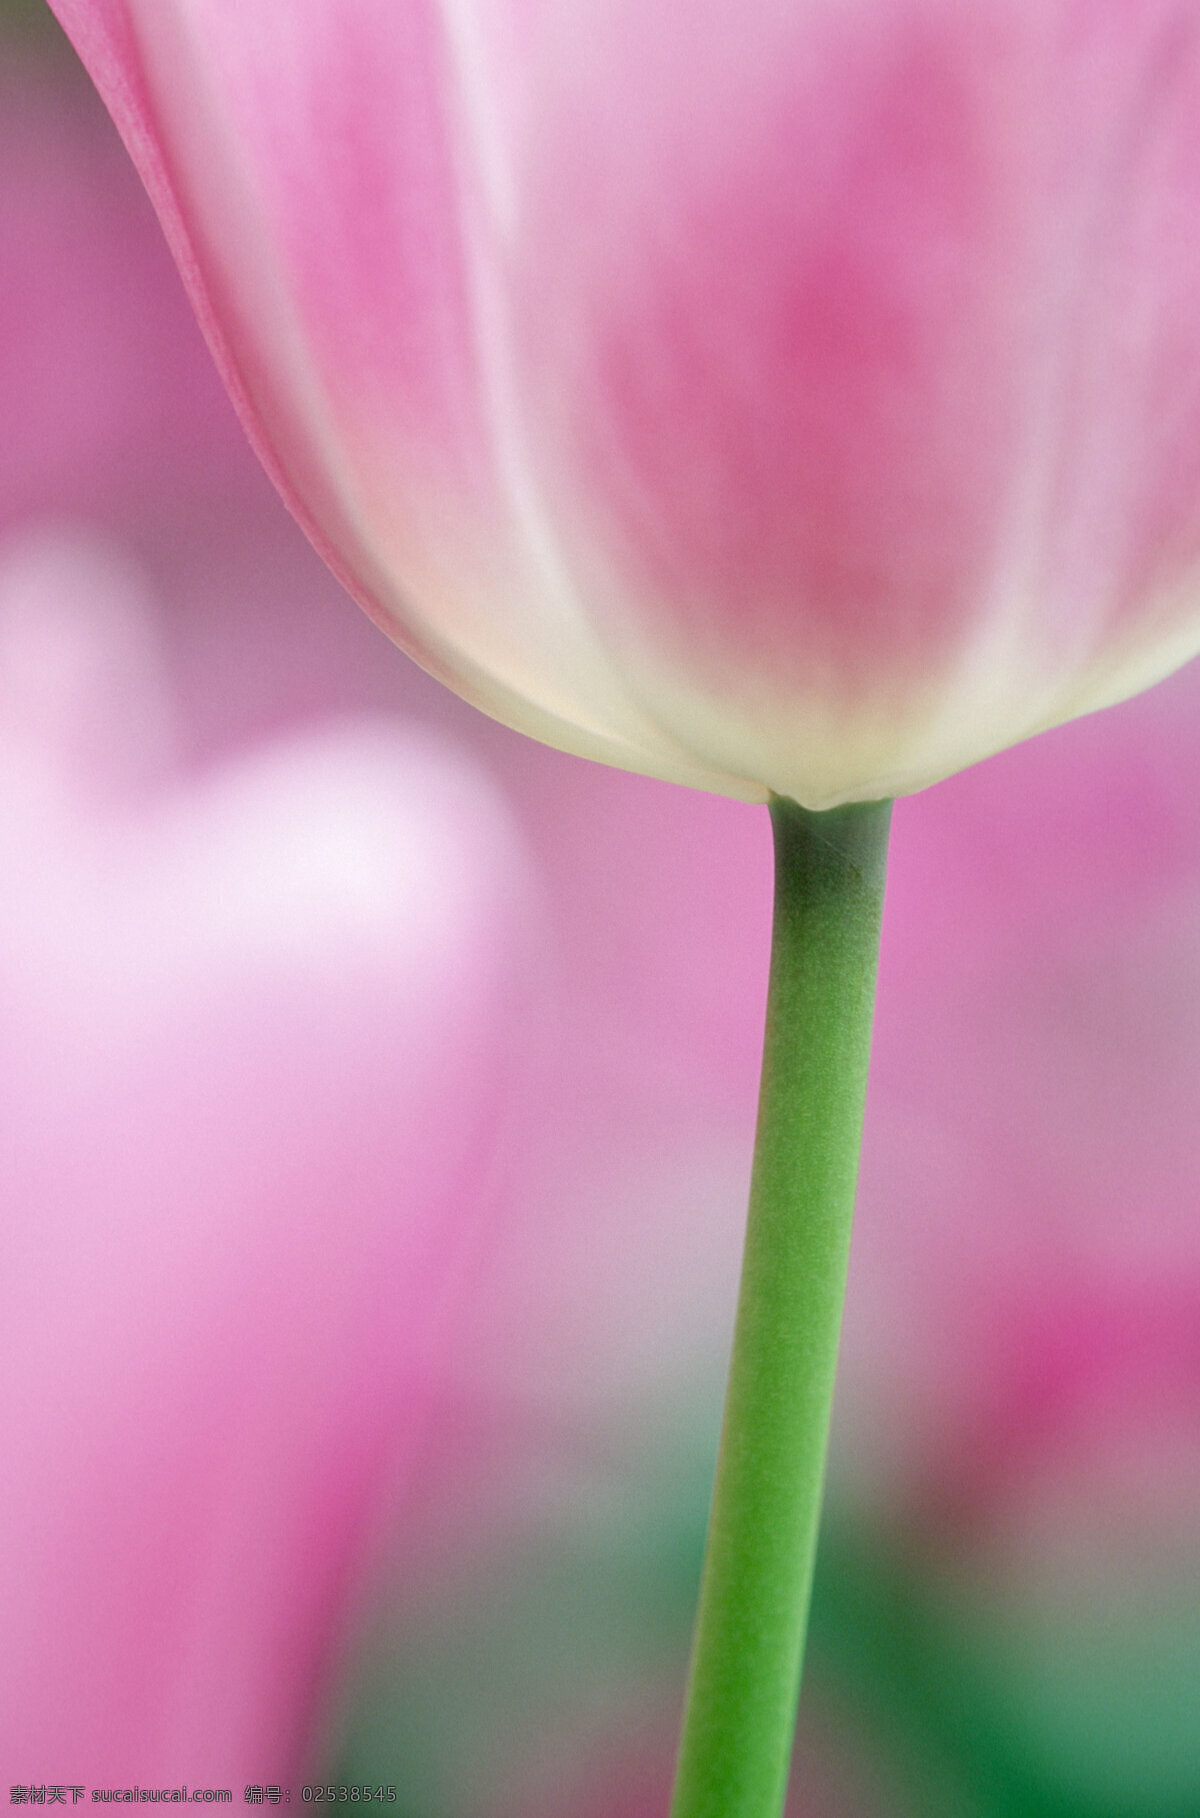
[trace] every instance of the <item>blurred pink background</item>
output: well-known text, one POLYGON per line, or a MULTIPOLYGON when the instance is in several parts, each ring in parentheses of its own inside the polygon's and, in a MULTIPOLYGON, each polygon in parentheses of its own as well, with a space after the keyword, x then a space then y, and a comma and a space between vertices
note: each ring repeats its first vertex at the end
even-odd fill
MULTIPOLYGON (((769 832, 764 812, 587 766, 517 739, 434 686, 361 618, 313 556, 243 445, 132 170, 74 61, 37 5, 0 3, 0 1231, 6 1315, 0 1335, 0 1787, 48 1783, 291 1784, 318 1777, 394 1786, 404 1818, 638 1818, 665 1811, 748 1182, 769 917, 769 832)), ((1134 703, 1040 739, 897 807, 874 1063, 822 1558, 791 1805, 795 1817, 1186 1818, 1200 1807, 1200 673, 1188 671, 1134 703)))

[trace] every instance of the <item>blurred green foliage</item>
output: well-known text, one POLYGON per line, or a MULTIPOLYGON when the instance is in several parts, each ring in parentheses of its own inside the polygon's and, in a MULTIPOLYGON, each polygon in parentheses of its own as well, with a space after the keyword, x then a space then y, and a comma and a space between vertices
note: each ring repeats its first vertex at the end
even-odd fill
MULTIPOLYGON (((1193 1818, 1200 1809, 1200 1609, 1188 1598, 1176 1599, 1171 1614, 1141 1611, 1117 1621, 1111 1605, 1039 1612, 1036 1603, 996 1609, 965 1576, 946 1578, 939 1560, 891 1535, 864 1530, 839 1511, 825 1523, 815 1588, 805 1698, 840 1715, 887 1792, 873 1818, 1193 1818)), ((347 1784, 384 1780, 398 1785, 404 1818, 464 1818, 520 1808, 523 1776, 532 1799, 539 1776, 567 1784, 596 1737, 636 1730, 639 1712, 673 1724, 700 1566, 705 1474, 697 1467, 690 1478, 610 1499, 593 1519, 568 1511, 511 1547, 485 1551, 448 1594, 407 1599, 398 1619, 375 1636, 364 1657, 342 1746, 338 1773, 347 1784)), ((809 1770, 802 1726, 793 1782, 799 1794, 809 1770)))
POLYGON ((948 1596, 939 1572, 845 1523, 828 1522, 824 1532, 812 1618, 810 1662, 862 1715, 868 1727, 908 1764, 938 1762, 978 1818, 1193 1818, 1200 1809, 1200 1608, 1194 1598, 1177 1596, 1169 1609, 1119 1610, 1118 1599, 1042 1612, 1032 1603, 997 1609, 974 1594, 968 1577, 948 1596))
POLYGON ((45 0, 0 0, 0 34, 34 33, 50 35, 58 30, 45 0))

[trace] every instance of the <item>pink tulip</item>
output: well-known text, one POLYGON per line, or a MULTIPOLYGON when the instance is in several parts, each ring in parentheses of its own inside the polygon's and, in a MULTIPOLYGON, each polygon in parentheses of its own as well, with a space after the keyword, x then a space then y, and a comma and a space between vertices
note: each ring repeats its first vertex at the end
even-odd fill
POLYGON ((6 554, 0 576, 0 1138, 5 1316, 0 1339, 0 1447, 6 1486, 0 1524, 0 1772, 5 1782, 219 1786, 298 1781, 311 1763, 321 1693, 389 1486, 422 1413, 418 1368, 491 1165, 502 1041, 510 1078, 512 935, 521 879, 502 814, 469 768, 426 740, 363 721, 309 734, 191 779, 162 774, 165 715, 145 626, 120 571, 60 539, 6 554))
POLYGON ((53 0, 138 162, 244 423, 293 509, 336 572, 393 637, 431 671, 493 715, 565 749, 756 801, 775 790, 816 807, 914 790, 1035 731, 1137 691, 1192 656, 1200 644, 1200 14, 1192 0, 879 0, 874 4, 651 4, 380 0, 53 0))
MULTIPOLYGON (((538 1189, 512 1208, 437 1366, 471 1416, 438 1424, 439 1446, 458 1440, 453 1472, 422 1453, 418 1478, 448 1576, 461 1570, 464 1599, 478 1595, 466 1520, 499 1559, 512 1492, 514 1405, 532 1408, 538 1502, 517 1556, 547 1553, 545 1512, 592 1532, 597 1502, 641 1506, 603 1468, 628 1456, 630 1423, 661 1414, 654 1458, 714 1413, 744 1194, 765 961, 767 864, 756 817, 732 804, 559 759, 490 727, 405 664, 379 664, 367 625, 343 611, 238 447, 196 428, 219 418, 149 217, 67 67, 53 66, 66 100, 19 63, 0 102, 0 213, 6 213, 0 388, 13 434, 0 470, 0 510, 70 506, 115 526, 169 575, 189 745, 227 751, 295 716, 352 702, 442 717, 502 772, 539 848, 553 906, 560 1047, 538 1189), (16 208, 18 175, 34 180, 34 207, 16 208)), ((875 1080, 844 1362, 835 1487, 885 1520, 898 1500, 932 1548, 946 1504, 971 1519, 975 1562, 991 1546, 993 1501, 1009 1531, 1048 1481, 1083 1579, 1109 1508, 1128 1526, 1121 1544, 1137 1568, 1155 1506, 1127 1508, 1153 1461, 1161 1430, 1145 1379, 1159 1371, 1159 1405, 1195 1388, 1160 1365, 1182 1327, 1178 1312, 1157 1323, 1126 1410, 1144 1434, 1131 1472, 1115 1419, 1093 1417, 1085 1383, 1065 1395, 1038 1355, 1004 1393, 1036 1318, 1069 1337, 1114 1272, 1134 1304, 1174 1271, 1180 1306, 1195 1279, 1197 886, 1200 847, 1192 781, 1200 755, 1200 666, 1153 696, 1030 745, 904 806, 891 879, 875 1080)), ((600 1773, 576 1813, 664 1809, 687 1627, 662 1640, 657 1695, 620 1657, 603 1683, 567 1600, 561 1683, 505 1741, 530 1780, 573 1746, 568 1694, 600 1701, 580 1759, 621 1761, 660 1709, 659 1754, 639 1756, 614 1794, 600 1773)), ((50 1610, 21 1631, 43 1704, 89 1709, 72 1655, 81 1627, 53 1636, 50 1610)), ((83 1582, 73 1548, 92 1543, 82 1513, 36 1548, 37 1586, 83 1582)), ((0 1767, 26 1758, 34 1703, 9 1662, 0 1767)), ((159 1631, 143 1625, 123 1640, 120 1683, 135 1700, 163 1654, 159 1631), (129 1666, 139 1636, 152 1654, 142 1674, 129 1666)), ((448 1756, 483 1750, 488 1786, 499 1771, 475 1708, 448 1720, 448 1756)), ((406 1524, 396 1542, 396 1574, 414 1599, 435 1594, 406 1524)), ((1196 1494, 1174 1484, 1183 1608, 1196 1494)), ((29 663, 11 682, 3 722, 32 712, 29 663)), ((286 1682, 271 1698, 292 1711, 293 1654, 261 1666, 286 1682)), ((145 727, 145 692, 98 728, 145 727)), ((1002 1587, 1004 1608, 1024 1609, 1019 1559, 1002 1587)), ((0 1172, 5 1224, 15 1201, 0 1172)), ((6 839, 4 864, 30 845, 6 839)), ((315 1605, 301 1586, 301 1627, 315 1605)))

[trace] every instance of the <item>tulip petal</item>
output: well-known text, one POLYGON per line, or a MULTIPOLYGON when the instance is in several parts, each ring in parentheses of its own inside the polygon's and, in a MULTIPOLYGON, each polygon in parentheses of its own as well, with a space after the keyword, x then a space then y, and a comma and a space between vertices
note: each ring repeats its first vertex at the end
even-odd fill
POLYGON ((1200 80, 1194 7, 958 5, 939 0, 744 8, 713 0, 699 11, 606 2, 572 10, 528 158, 528 200, 518 274, 523 391, 534 398, 543 475, 610 647, 652 713, 707 760, 813 804, 911 789, 1100 699, 1131 692, 1196 651, 1200 491, 1200 234, 1200 80))
POLYGON ((762 788, 696 774, 695 761, 636 704, 579 604, 525 470, 496 346, 484 153, 472 131, 470 82, 454 60, 470 53, 433 0, 350 0, 336 6, 305 0, 281 12, 273 0, 248 0, 235 10, 184 0, 62 0, 57 7, 138 162, 230 391, 263 461, 323 557, 384 628, 427 668, 495 716, 581 754, 762 798, 762 788))

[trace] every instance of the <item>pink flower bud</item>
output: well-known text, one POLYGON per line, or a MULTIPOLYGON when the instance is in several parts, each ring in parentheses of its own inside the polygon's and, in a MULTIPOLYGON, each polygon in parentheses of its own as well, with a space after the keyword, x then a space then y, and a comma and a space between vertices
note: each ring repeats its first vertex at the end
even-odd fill
POLYGON ((199 770, 165 765, 171 710, 155 660, 155 620, 136 577, 75 538, 50 534, 0 546, 0 1140, 4 1200, 0 1252, 8 1300, 0 1337, 0 1451, 9 1474, 0 1520, 0 1753, 17 1779, 201 1787, 292 1780, 311 1772, 322 1698, 397 1479, 425 1432, 439 1319, 494 1186, 498 1133, 506 1126, 533 893, 508 819, 482 777, 431 739, 361 717, 311 729, 199 770))
POLYGON ((814 807, 914 790, 1038 730, 1142 689, 1200 649, 1200 4, 1191 0, 709 0, 698 6, 625 0, 53 0, 137 159, 234 398, 260 453, 315 543, 368 611, 424 666, 496 717, 565 749, 756 801, 776 790, 814 807))

